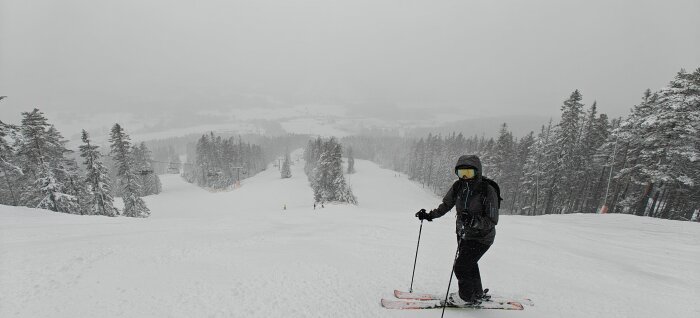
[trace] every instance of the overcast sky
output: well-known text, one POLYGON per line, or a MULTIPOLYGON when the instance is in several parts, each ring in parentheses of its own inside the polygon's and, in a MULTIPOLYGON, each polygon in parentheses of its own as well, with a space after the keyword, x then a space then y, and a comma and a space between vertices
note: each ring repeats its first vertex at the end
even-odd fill
POLYGON ((62 120, 80 109, 90 114, 134 114, 145 117, 167 111, 186 115, 200 110, 227 111, 238 108, 310 105, 344 105, 361 115, 394 118, 425 116, 431 114, 454 114, 455 118, 531 114, 557 117, 561 103, 575 89, 580 89, 587 104, 596 99, 601 110, 614 116, 625 115, 646 88, 658 89, 667 83, 680 68, 700 68, 700 0, 601 0, 567 1, 563 0, 409 1, 354 0, 340 1, 235 1, 131 0, 109 1, 87 0, 0 0, 0 94, 10 97, 0 102, 0 120, 16 122, 20 113, 36 106, 62 120))

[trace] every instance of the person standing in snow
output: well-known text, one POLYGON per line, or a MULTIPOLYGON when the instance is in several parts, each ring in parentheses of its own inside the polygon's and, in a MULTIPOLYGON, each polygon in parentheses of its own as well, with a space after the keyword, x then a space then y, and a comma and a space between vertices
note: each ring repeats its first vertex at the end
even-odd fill
POLYGON ((458 255, 455 261, 454 272, 458 280, 459 292, 448 295, 448 302, 458 305, 473 303, 477 303, 482 300, 484 295, 479 268, 477 263, 494 242, 496 232, 495 227, 498 222, 499 195, 495 187, 482 176, 482 166, 479 158, 474 155, 466 155, 459 158, 455 167, 455 172, 459 178, 452 186, 444 197, 441 204, 435 209, 429 212, 422 209, 414 215, 420 219, 431 221, 444 215, 456 206, 456 229, 458 244, 458 255))

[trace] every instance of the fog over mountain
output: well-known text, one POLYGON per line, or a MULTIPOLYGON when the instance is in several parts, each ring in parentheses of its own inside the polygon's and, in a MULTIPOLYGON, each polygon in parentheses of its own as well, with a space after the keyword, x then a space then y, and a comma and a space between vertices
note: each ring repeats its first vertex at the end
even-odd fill
MULTIPOLYGON (((561 104, 575 88, 582 91, 586 105, 597 99, 600 110, 614 117, 623 115, 640 100, 644 88, 659 89, 681 68, 695 69, 700 63, 700 2, 694 0, 652 1, 419 1, 205 1, 158 0, 150 1, 38 0, 34 1, 4 0, 0 2, 0 94, 9 96, 0 103, 0 118, 7 122, 18 122, 20 113, 39 106, 70 137, 84 127, 94 132, 104 131, 118 120, 137 132, 160 132, 241 125, 254 129, 264 129, 249 123, 254 120, 270 131, 305 125, 299 118, 317 118, 335 129, 352 133, 365 126, 392 127, 436 126, 465 119, 493 118, 493 126, 512 116, 556 117, 561 104)), ((537 118, 530 129, 536 129, 543 123, 537 118)))

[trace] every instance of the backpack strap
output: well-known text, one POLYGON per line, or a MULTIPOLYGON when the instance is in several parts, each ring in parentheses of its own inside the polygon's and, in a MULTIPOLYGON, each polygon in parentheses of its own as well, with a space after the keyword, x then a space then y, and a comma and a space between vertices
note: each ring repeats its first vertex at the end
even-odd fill
POLYGON ((503 201, 503 198, 501 197, 500 188, 496 181, 493 180, 482 176, 482 180, 483 180, 485 185, 491 185, 496 191, 496 192, 498 199, 498 207, 500 210, 501 201, 503 201))

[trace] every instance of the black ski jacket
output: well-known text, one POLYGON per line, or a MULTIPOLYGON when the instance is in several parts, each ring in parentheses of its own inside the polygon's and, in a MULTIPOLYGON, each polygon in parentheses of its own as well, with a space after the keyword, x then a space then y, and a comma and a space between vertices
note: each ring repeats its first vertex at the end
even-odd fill
POLYGON ((458 235, 462 234, 465 240, 472 240, 488 245, 493 244, 496 232, 495 227, 498 222, 498 206, 499 200, 495 189, 482 179, 482 168, 480 160, 477 156, 471 155, 466 155, 459 158, 455 167, 455 171, 458 167, 472 167, 477 169, 477 176, 472 180, 465 180, 461 179, 455 182, 444 197, 441 204, 435 209, 429 213, 432 218, 439 218, 448 212, 454 207, 456 207, 456 232, 458 235))

